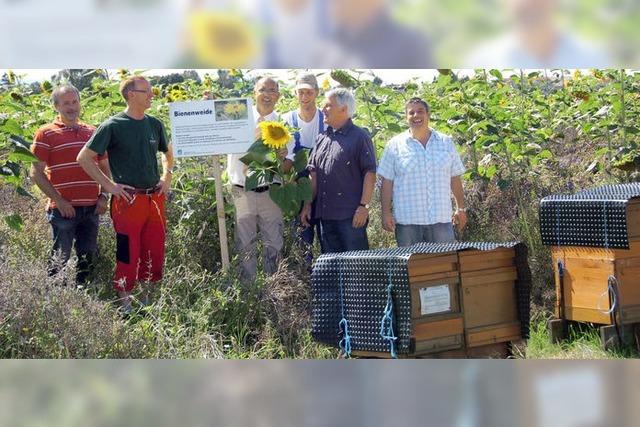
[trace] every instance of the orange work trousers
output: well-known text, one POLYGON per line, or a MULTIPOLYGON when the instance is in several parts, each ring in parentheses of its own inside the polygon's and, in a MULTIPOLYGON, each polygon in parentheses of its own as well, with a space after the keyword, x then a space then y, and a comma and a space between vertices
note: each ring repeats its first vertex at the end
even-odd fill
POLYGON ((116 234, 116 269, 114 277, 114 286, 117 290, 129 292, 134 288, 136 281, 142 281, 157 282, 162 278, 164 259, 166 231, 165 202, 165 195, 154 193, 149 195, 139 194, 134 195, 131 204, 122 198, 112 198, 110 213, 116 234))

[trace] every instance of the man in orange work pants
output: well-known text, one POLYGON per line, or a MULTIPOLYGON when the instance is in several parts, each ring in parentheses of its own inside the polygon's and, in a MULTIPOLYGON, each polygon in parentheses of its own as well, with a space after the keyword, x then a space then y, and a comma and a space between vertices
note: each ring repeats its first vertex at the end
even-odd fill
MULTIPOLYGON (((78 161, 88 174, 99 183, 104 191, 112 194, 111 213, 117 240, 116 257, 117 261, 114 284, 120 298, 123 313, 128 314, 131 310, 131 293, 137 281, 158 282, 162 277, 164 259, 165 227, 166 223, 164 205, 166 194, 170 188, 173 163, 173 154, 161 121, 144 113, 150 108, 153 95, 149 82, 141 76, 133 76, 121 81, 120 91, 127 104, 125 111, 110 118, 101 124, 87 144, 78 155, 78 161), (113 182, 97 168, 93 159, 107 151, 113 182), (161 152, 163 174, 159 173, 157 152, 161 152)), ((148 289, 143 289, 141 301, 148 304, 148 289)))

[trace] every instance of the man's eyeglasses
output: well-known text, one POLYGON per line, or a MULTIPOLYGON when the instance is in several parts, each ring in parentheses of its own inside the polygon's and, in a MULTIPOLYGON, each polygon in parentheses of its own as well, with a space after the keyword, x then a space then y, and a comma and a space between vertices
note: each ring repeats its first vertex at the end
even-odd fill
POLYGON ((151 93, 151 90, 146 90, 134 89, 130 89, 130 91, 144 93, 151 93))
POLYGON ((259 89, 258 92, 262 94, 263 93, 276 94, 280 92, 276 89, 259 89))

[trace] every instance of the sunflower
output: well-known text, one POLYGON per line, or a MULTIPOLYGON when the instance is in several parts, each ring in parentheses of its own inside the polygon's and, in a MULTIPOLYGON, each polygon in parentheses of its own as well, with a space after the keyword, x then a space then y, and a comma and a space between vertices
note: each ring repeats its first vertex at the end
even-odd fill
POLYGON ((239 103, 230 103, 225 105, 224 110, 224 111, 227 115, 231 115, 236 117, 240 117, 246 110, 245 106, 243 104, 239 103))
POLYGON ((257 52, 257 44, 255 35, 250 25, 238 15, 218 12, 204 12, 200 11, 190 16, 190 27, 193 46, 198 60, 207 65, 219 67, 237 67, 246 66, 255 56, 257 52))
POLYGON ((276 149, 280 149, 286 146, 286 144, 291 140, 291 136, 287 128, 282 123, 270 121, 265 122, 260 122, 259 125, 263 142, 267 146, 276 149))

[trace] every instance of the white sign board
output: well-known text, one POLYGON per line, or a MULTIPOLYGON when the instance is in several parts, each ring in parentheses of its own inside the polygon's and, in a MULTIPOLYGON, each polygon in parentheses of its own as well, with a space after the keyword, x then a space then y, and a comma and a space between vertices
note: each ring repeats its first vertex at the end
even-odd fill
POLYGON ((444 284, 442 285, 432 286, 425 288, 421 288, 419 291, 420 295, 421 315, 425 315, 449 311, 451 310, 449 285, 444 284))
POLYGON ((173 150, 176 157, 204 156, 246 152, 255 139, 255 126, 251 99, 241 98, 237 99, 209 100, 169 103, 169 112, 171 125, 173 150))

